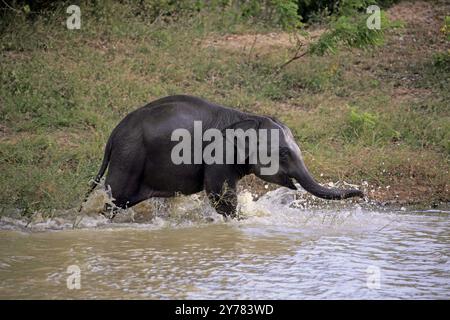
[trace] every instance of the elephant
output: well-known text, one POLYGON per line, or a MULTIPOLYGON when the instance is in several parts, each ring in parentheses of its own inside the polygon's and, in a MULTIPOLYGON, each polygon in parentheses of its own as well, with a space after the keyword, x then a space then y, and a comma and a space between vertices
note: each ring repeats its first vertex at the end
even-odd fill
MULTIPOLYGON (((108 171, 104 186, 109 188, 116 208, 128 208, 152 197, 171 197, 177 194, 190 195, 204 190, 217 213, 232 218, 236 216, 237 198, 236 188, 239 180, 245 176, 253 173, 264 181, 296 190, 295 180, 307 191, 315 196, 325 199, 344 199, 352 197, 363 197, 363 193, 355 189, 343 190, 325 188, 316 182, 305 166, 301 152, 289 128, 273 117, 256 115, 216 104, 197 97, 186 95, 175 95, 161 98, 131 112, 114 128, 106 144, 103 160, 99 171, 86 195, 86 199, 99 183, 108 167, 108 171), (181 128, 186 132, 194 134, 194 124, 201 121, 203 133, 208 129, 216 129, 224 133, 227 129, 258 130, 277 130, 279 159, 278 170, 272 174, 261 174, 263 165, 257 161, 250 162, 247 156, 242 162, 206 162, 202 159, 196 162, 175 164, 173 160, 173 150, 177 143, 173 138, 173 132, 181 128)), ((203 141, 199 148, 205 149, 206 145, 203 141)))

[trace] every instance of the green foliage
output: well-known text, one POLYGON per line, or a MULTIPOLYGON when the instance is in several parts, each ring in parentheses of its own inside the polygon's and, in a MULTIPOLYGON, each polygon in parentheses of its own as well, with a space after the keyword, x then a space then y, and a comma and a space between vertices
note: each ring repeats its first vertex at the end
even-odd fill
POLYGON ((393 129, 387 121, 383 119, 381 119, 379 114, 359 110, 355 107, 350 107, 347 116, 346 123, 342 132, 345 139, 350 142, 354 142, 359 141, 367 145, 373 145, 381 143, 385 143, 391 141, 398 141, 401 137, 401 133, 393 129))
POLYGON ((368 6, 373 4, 377 4, 375 0, 341 0, 339 6, 338 11, 339 9, 339 14, 343 16, 350 16, 358 12, 365 11, 365 10, 368 6))
POLYGON ((361 112, 357 110, 358 109, 354 108, 350 108, 348 115, 347 125, 343 132, 345 138, 351 141, 352 140, 359 139, 363 134, 367 134, 373 131, 379 123, 379 119, 378 115, 367 112, 361 112))
POLYGON ((249 19, 262 21, 266 24, 274 26, 278 26, 286 30, 293 30, 301 25, 299 17, 297 12, 298 8, 297 4, 295 0, 251 0, 247 1, 241 0, 229 1, 232 3, 232 7, 237 8, 237 13, 244 18, 249 19))
POLYGON ((292 29, 301 26, 299 17, 297 14, 298 9, 298 5, 292 0, 271 0, 270 3, 274 8, 275 14, 275 20, 282 28, 287 29, 292 29))
POLYGON ((366 25, 367 15, 359 15, 351 17, 347 16, 340 16, 330 24, 330 30, 324 33, 318 40, 310 46, 309 51, 311 54, 322 55, 329 53, 335 53, 340 46, 348 47, 367 48, 371 46, 377 46, 383 44, 384 38, 384 31, 391 25, 382 11, 381 14, 381 30, 369 29, 366 25))
POLYGON ((434 67, 442 72, 450 73, 450 51, 445 51, 447 52, 438 52, 433 55, 433 63, 434 67))
POLYGON ((355 133, 356 137, 361 132, 365 130, 374 129, 377 124, 379 120, 378 116, 374 114, 367 112, 359 112, 356 108, 352 108, 350 109, 349 118, 349 125, 355 133))

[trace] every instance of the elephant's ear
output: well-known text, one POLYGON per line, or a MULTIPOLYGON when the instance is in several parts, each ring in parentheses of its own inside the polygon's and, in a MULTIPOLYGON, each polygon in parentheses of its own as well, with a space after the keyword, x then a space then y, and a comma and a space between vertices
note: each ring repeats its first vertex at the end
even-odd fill
POLYGON ((239 121, 232 124, 222 130, 223 135, 227 144, 232 144, 237 152, 236 154, 239 155, 239 154, 243 156, 242 160, 246 162, 250 156, 257 150, 258 144, 258 131, 260 124, 258 120, 252 119, 247 119, 245 120, 239 121), (235 133, 238 137, 237 138, 230 135, 230 131, 235 133), (239 135, 244 132, 244 137, 239 135))
POLYGON ((258 121, 254 119, 247 119, 243 120, 233 123, 222 130, 222 133, 225 135, 227 129, 235 129, 233 130, 241 129, 245 131, 249 129, 259 130, 259 125, 260 125, 259 121, 258 121))

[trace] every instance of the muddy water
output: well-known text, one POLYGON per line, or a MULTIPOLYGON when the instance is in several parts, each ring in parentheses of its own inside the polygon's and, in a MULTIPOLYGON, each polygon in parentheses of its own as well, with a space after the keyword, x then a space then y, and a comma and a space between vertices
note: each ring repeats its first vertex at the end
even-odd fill
POLYGON ((167 200, 154 200, 132 211, 125 212, 114 224, 94 214, 89 214, 73 221, 66 217, 28 221, 3 217, 0 222, 0 298, 72 298, 219 299, 301 299, 306 298, 345 299, 450 298, 450 216, 448 211, 428 211, 382 210, 348 203, 329 208, 323 203, 316 206, 310 205, 300 196, 284 189, 279 189, 254 202, 248 192, 240 195, 240 221, 223 221, 202 199, 195 197, 167 200), (79 269, 80 289, 73 289, 76 273, 68 272, 69 265, 79 269))

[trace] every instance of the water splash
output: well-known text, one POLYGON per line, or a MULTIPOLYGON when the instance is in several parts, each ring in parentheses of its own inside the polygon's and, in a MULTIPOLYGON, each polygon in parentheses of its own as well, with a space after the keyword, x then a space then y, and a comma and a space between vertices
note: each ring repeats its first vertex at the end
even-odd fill
MULTIPOLYGON (((127 209, 120 209, 118 213, 113 220, 107 218, 109 212, 105 212, 105 203, 114 206, 111 198, 102 187, 94 191, 83 205, 80 214, 73 209, 53 213, 50 217, 46 217, 39 213, 35 214, 30 218, 3 216, 0 220, 0 229, 13 229, 34 231, 57 230, 76 228, 80 229, 91 228, 134 228, 157 229, 172 227, 186 227, 214 223, 225 223, 223 217, 215 212, 204 193, 200 193, 188 196, 179 195, 171 198, 153 198, 127 209)), ((296 191, 281 187, 267 193, 255 201, 256 196, 247 190, 240 191, 238 195, 238 219, 226 223, 247 225, 258 224, 297 228, 345 230, 349 228, 366 229, 378 229, 392 223, 392 219, 386 220, 386 214, 381 218, 376 214, 380 209, 374 210, 370 203, 360 203, 348 201, 332 202, 313 197, 303 191, 296 191)))

